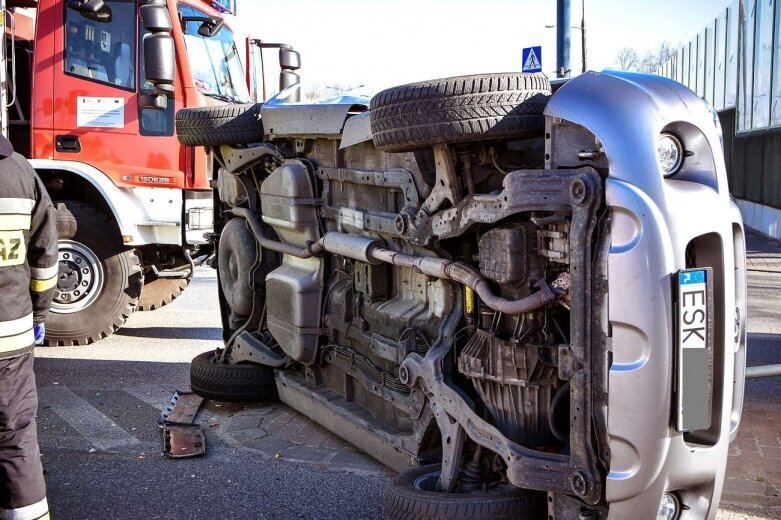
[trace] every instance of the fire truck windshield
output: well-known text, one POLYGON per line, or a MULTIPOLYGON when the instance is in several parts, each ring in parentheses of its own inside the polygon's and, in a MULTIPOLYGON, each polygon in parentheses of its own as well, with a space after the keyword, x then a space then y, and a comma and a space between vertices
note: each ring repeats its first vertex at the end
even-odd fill
MULTIPOLYGON (((205 95, 230 102, 245 103, 250 102, 250 96, 245 81, 245 74, 238 50, 233 38, 233 32, 225 26, 215 35, 211 37, 206 37, 199 34, 198 30, 202 22, 188 20, 184 36, 194 81, 197 88, 205 95)), ((206 13, 185 5, 179 5, 179 12, 184 17, 207 17, 206 13)))

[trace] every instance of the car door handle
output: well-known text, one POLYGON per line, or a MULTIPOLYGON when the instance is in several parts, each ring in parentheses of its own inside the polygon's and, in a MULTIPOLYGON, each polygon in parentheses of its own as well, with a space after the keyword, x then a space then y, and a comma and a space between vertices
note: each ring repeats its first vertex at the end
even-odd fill
POLYGON ((71 135, 60 135, 56 137, 56 151, 66 153, 79 153, 82 149, 79 137, 71 135))

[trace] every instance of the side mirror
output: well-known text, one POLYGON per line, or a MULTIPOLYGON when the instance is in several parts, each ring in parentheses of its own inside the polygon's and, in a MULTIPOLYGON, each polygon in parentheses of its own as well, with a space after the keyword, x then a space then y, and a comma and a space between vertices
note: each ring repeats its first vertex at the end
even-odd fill
POLYGON ((67 7, 81 13, 96 13, 102 9, 106 7, 103 0, 69 0, 67 3, 67 7))
POLYGON ((139 9, 139 14, 142 26, 149 32, 155 33, 160 32, 170 33, 172 30, 172 20, 165 4, 153 4, 142 5, 139 9))
MULTIPOLYGON (((288 70, 282 70, 280 73, 280 91, 283 91, 288 88, 299 83, 300 83, 300 76, 296 73, 292 71, 288 70)), ((300 92, 298 95, 298 99, 291 99, 291 101, 300 101, 300 92)))
POLYGON ((152 33, 144 37, 143 44, 144 69, 146 80, 163 92, 170 93, 174 92, 175 70, 175 58, 174 41, 170 34, 164 33, 152 33))
POLYGON ((180 21, 183 31, 187 31, 187 24, 191 22, 202 22, 197 31, 200 36, 207 38, 210 38, 218 34, 224 26, 224 20, 218 17, 190 16, 180 16, 180 21))
POLYGON ((280 66, 283 70, 287 70, 291 71, 301 69, 301 64, 300 53, 292 49, 286 48, 281 48, 279 54, 279 60, 280 66))
POLYGON ((299 52, 293 50, 289 44, 264 42, 258 39, 248 38, 247 43, 248 69, 248 85, 255 101, 267 100, 263 52, 266 49, 278 49, 280 70, 279 77, 279 85, 280 93, 290 89, 282 99, 294 102, 300 101, 301 89, 292 87, 300 84, 300 77, 295 71, 301 68, 301 60, 299 52), (258 89, 262 89, 262 97, 258 94, 258 89))
POLYGON ((159 110, 164 111, 168 108, 168 97, 163 95, 147 94, 139 94, 139 107, 143 109, 159 110))
MULTIPOLYGON (((288 47, 281 47, 279 53, 279 60, 281 69, 280 74, 280 92, 284 91, 289 88, 300 83, 300 76, 294 71, 300 69, 301 66, 300 53, 288 47)), ((287 98, 293 102, 299 102, 301 97, 301 89, 299 88, 287 98)))
POLYGON ((67 7, 80 13, 81 16, 91 21, 98 23, 109 23, 112 21, 113 15, 111 7, 102 0, 69 0, 67 7))
POLYGON ((147 33, 142 40, 144 73, 146 81, 155 87, 155 92, 147 92, 139 94, 139 103, 142 108, 165 110, 168 105, 168 97, 174 93, 175 71, 175 54, 174 41, 171 33, 173 25, 165 0, 142 0, 139 9, 139 15, 143 28, 147 33))
POLYGON ((209 38, 215 36, 220 32, 224 25, 224 21, 220 18, 213 18, 205 21, 199 26, 198 30, 198 34, 204 37, 209 38))

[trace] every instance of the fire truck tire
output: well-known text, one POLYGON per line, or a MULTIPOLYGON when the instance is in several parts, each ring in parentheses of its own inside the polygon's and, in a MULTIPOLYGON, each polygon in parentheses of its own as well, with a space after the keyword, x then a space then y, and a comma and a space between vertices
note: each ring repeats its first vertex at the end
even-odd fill
POLYGON ((263 129, 260 117, 260 103, 181 109, 176 116, 177 135, 180 143, 186 146, 211 146, 245 144, 262 141, 263 135, 263 129))
POLYGON ((384 507, 386 520, 422 520, 438 519, 461 520, 472 519, 489 520, 533 519, 546 517, 545 495, 526 491, 507 485, 501 485, 493 489, 459 493, 448 493, 435 491, 441 466, 437 464, 409 469, 399 474, 391 480, 386 491, 384 507))
POLYGON ((125 248, 116 224, 107 216, 88 204, 77 201, 64 201, 55 204, 60 250, 60 277, 56 296, 46 323, 46 343, 50 346, 66 346, 91 344, 112 334, 121 327, 137 307, 143 284, 143 276, 140 260, 134 250, 125 248))
POLYGON ((408 84, 384 90, 373 97, 370 104, 370 122, 374 143, 379 149, 389 152, 415 150, 441 143, 456 143, 492 139, 526 138, 541 135, 544 130, 543 111, 551 94, 550 82, 541 75, 517 73, 493 73, 449 78, 408 84))
POLYGON ((190 278, 182 279, 162 278, 158 278, 144 283, 139 303, 138 310, 143 311, 151 311, 159 309, 171 303, 181 295, 188 286, 191 280, 190 278))
POLYGON ((192 391, 204 398, 224 402, 251 402, 275 400, 277 396, 273 368, 255 364, 240 364, 234 365, 219 363, 216 351, 208 351, 197 356, 191 361, 190 376, 190 382, 192 391))

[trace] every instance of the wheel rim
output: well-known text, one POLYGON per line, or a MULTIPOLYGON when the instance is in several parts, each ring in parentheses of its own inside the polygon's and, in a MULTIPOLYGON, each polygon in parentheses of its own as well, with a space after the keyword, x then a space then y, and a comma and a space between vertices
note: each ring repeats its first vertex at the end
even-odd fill
POLYGON ((438 492, 437 486, 440 476, 440 471, 425 474, 415 479, 414 483, 414 487, 420 490, 430 492, 438 492))
POLYGON ((81 243, 68 240, 59 240, 59 273, 58 284, 55 297, 51 307, 53 312, 61 314, 71 314, 82 310, 93 304, 100 294, 103 288, 105 279, 103 267, 99 257, 88 247, 81 243))

